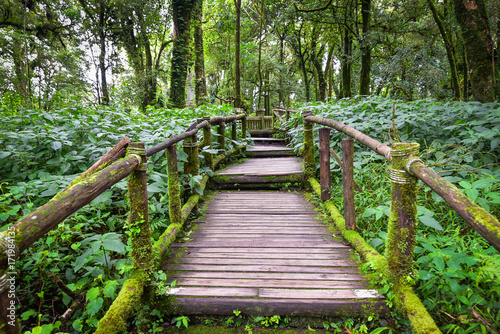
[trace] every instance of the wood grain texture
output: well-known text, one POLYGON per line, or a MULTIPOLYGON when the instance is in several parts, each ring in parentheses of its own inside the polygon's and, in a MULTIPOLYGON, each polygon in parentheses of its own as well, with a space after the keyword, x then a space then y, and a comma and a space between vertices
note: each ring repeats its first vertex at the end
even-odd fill
MULTIPOLYGON (((244 314, 276 315, 339 316, 352 317, 386 311, 385 301, 373 291, 369 291, 370 283, 360 272, 358 264, 353 258, 352 249, 344 240, 337 237, 339 233, 325 226, 314 206, 306 200, 303 193, 271 191, 220 191, 212 196, 201 210, 204 214, 197 223, 197 228, 179 242, 172 244, 172 258, 161 266, 167 271, 168 283, 176 281, 175 287, 169 291, 173 305, 169 307, 180 314, 205 314, 232 315, 237 308, 244 314)), ((263 176, 303 175, 301 159, 294 157, 279 157, 281 158, 250 159, 217 173, 216 178, 222 179, 229 176, 229 180, 244 179, 248 182, 262 182, 263 176)), ((273 140, 255 146, 253 150, 268 150, 277 144, 273 140)))

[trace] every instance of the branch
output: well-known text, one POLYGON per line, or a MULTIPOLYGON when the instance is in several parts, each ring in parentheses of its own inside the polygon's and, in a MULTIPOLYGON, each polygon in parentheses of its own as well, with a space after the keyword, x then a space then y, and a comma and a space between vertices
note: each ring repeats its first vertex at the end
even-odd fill
POLYGON ((331 4, 333 0, 329 0, 329 1, 324 7, 308 10, 304 9, 300 9, 294 4, 295 9, 299 12, 305 12, 307 13, 321 11, 326 10, 331 4))

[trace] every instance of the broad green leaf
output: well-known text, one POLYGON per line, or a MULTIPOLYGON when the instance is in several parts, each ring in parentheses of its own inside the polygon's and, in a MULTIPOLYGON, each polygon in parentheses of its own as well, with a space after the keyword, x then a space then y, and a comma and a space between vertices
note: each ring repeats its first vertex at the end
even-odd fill
POLYGON ((86 299, 87 301, 91 301, 95 299, 99 294, 100 291, 98 287, 94 287, 94 288, 89 289, 86 294, 86 299))
POLYGON ((90 317, 92 317, 97 313, 99 312, 102 306, 104 300, 102 299, 104 298, 99 297, 99 298, 92 300, 87 304, 86 310, 90 317))

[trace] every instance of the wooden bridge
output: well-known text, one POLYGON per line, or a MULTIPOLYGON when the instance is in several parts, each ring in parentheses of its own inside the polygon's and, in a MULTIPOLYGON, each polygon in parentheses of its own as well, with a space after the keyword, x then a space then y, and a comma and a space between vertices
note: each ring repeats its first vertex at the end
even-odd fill
MULTIPOLYGON (((318 218, 318 211, 304 196, 302 192, 258 190, 248 191, 217 191, 205 205, 197 227, 189 233, 189 242, 173 243, 174 252, 162 268, 168 271, 169 282, 176 281, 176 285, 168 293, 175 298, 171 309, 180 314, 204 314, 233 315, 233 310, 239 310, 246 314, 320 316, 359 316, 385 310, 385 303, 377 291, 369 288, 369 282, 360 272, 359 266, 353 258, 353 250, 334 228, 329 227, 318 218)), ((270 187, 283 187, 284 182, 302 181, 304 175, 301 158, 289 157, 290 151, 279 139, 254 138, 254 144, 246 150, 255 157, 217 172, 214 185, 220 187, 266 189, 270 187)))
MULTIPOLYGON (((119 294, 99 323, 96 333, 121 333, 126 329, 127 319, 140 303, 151 302, 151 298, 145 298, 152 282, 152 273, 161 268, 168 273, 168 282, 178 282, 169 291, 169 296, 160 296, 155 302, 163 302, 167 312, 181 314, 230 314, 237 309, 243 313, 264 315, 353 316, 386 311, 384 300, 360 273, 359 264, 353 257, 353 250, 392 286, 393 301, 409 320, 415 333, 441 333, 408 282, 415 276, 413 264, 416 233, 416 181, 421 180, 441 197, 496 249, 500 251, 500 222, 425 165, 418 157, 418 143, 397 143, 389 147, 337 121, 320 117, 304 112, 302 158, 297 157, 279 141, 274 139, 257 139, 248 147, 242 145, 225 151, 226 134, 236 143, 238 133, 245 140, 249 128, 254 136, 278 131, 266 129, 280 115, 248 117, 241 113, 227 117, 205 117, 194 122, 186 131, 150 148, 145 148, 143 143, 133 143, 126 137, 89 169, 44 205, 16 223, 0 236, 0 293, 0 333, 20 333, 18 322, 8 309, 12 302, 8 283, 11 273, 8 266, 26 249, 65 219, 121 180, 128 177, 129 217, 123 229, 134 227, 130 234, 131 256, 134 269, 123 285, 119 294), (392 191, 392 201, 385 256, 378 254, 356 231, 354 209, 352 172, 353 142, 351 138, 343 140, 343 161, 344 219, 330 199, 329 140, 330 128, 342 132, 381 155, 391 163, 390 176, 392 191), (147 158, 164 151, 167 161, 169 211, 170 225, 153 244, 149 222, 147 187, 147 158), (200 151, 205 166, 215 172, 214 176, 203 175, 199 188, 211 187, 218 190, 200 207, 202 213, 192 232, 188 231, 179 243, 176 238, 185 232, 185 223, 193 210, 198 207, 202 196, 192 189, 183 194, 179 182, 176 144, 181 142, 187 157, 183 173, 195 176, 200 174, 200 151), (317 208, 305 199, 303 192, 286 189, 292 185, 299 185, 312 191, 321 199, 326 215, 330 216, 335 226, 328 226, 318 216, 317 208), (247 159, 217 172, 217 165, 239 151, 246 151, 247 159), (220 155, 213 156, 212 126, 217 126, 217 145, 220 155), (314 125, 319 125, 319 150, 314 143, 314 125), (319 172, 316 168, 315 149, 319 151, 319 172), (226 125, 231 125, 231 131, 226 131, 226 125)), ((72 305, 62 317, 68 320, 76 309, 84 305, 84 300, 73 297, 72 305)))

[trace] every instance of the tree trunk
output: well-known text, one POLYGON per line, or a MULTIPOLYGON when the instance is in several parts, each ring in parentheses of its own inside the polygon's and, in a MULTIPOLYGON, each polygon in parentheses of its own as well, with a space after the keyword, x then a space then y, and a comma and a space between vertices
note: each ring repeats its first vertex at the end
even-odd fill
POLYGON ((371 50, 369 40, 370 25, 371 15, 371 0, 362 0, 362 23, 363 39, 361 43, 361 51, 362 55, 361 62, 360 80, 359 95, 370 95, 371 69, 371 50))
MULTIPOLYGON (((235 71, 234 69, 235 77, 235 93, 234 108, 240 108, 242 104, 241 101, 241 77, 240 54, 240 30, 241 8, 241 0, 234 0, 236 13, 236 19, 235 42, 235 71)), ((260 63, 260 55, 261 49, 259 45, 259 65, 260 63)))
POLYGON ((106 38, 105 23, 106 25, 105 18, 105 5, 101 3, 99 5, 99 39, 100 47, 99 62, 99 66, 101 77, 101 84, 102 96, 101 103, 106 106, 109 102, 109 94, 107 85, 106 68, 105 62, 106 52, 106 38))
POLYGON ((459 24, 460 25, 468 59, 467 60, 470 74, 471 90, 474 100, 482 102, 489 102, 494 101, 495 97, 493 53, 493 43, 490 32, 486 7, 484 0, 454 0, 455 8, 455 15, 459 24))
POLYGON ((316 85, 317 88, 316 93, 316 100, 325 101, 326 97, 326 91, 327 85, 322 67, 323 52, 323 48, 320 48, 320 50, 316 50, 318 46, 317 45, 317 41, 318 35, 316 26, 315 28, 314 26, 311 38, 311 60, 315 69, 315 73, 316 85))
POLYGON ((352 95, 351 87, 352 81, 352 62, 351 58, 352 50, 352 39, 349 30, 345 27, 344 34, 344 53, 342 57, 342 62, 341 66, 342 70, 342 87, 343 95, 342 93, 343 98, 351 97, 352 95))
POLYGON ((450 66, 451 84, 456 100, 460 100, 460 86, 459 88, 457 69, 455 57, 454 48, 451 37, 445 29, 442 18, 440 17, 436 7, 433 2, 433 0, 426 0, 432 13, 434 19, 438 27, 444 42, 448 60, 450 66))
POLYGON ((202 104, 202 100, 207 94, 204 66, 204 52, 203 29, 202 25, 203 19, 203 0, 197 0, 195 7, 194 31, 195 49, 195 77, 196 83, 195 88, 196 104, 198 105, 202 104))
POLYGON ((187 60, 189 53, 189 47, 190 27, 191 17, 196 0, 172 0, 172 17, 174 25, 174 39, 172 51, 172 55, 170 89, 170 102, 172 107, 177 108, 184 108, 186 104, 186 88, 187 66, 187 60))

